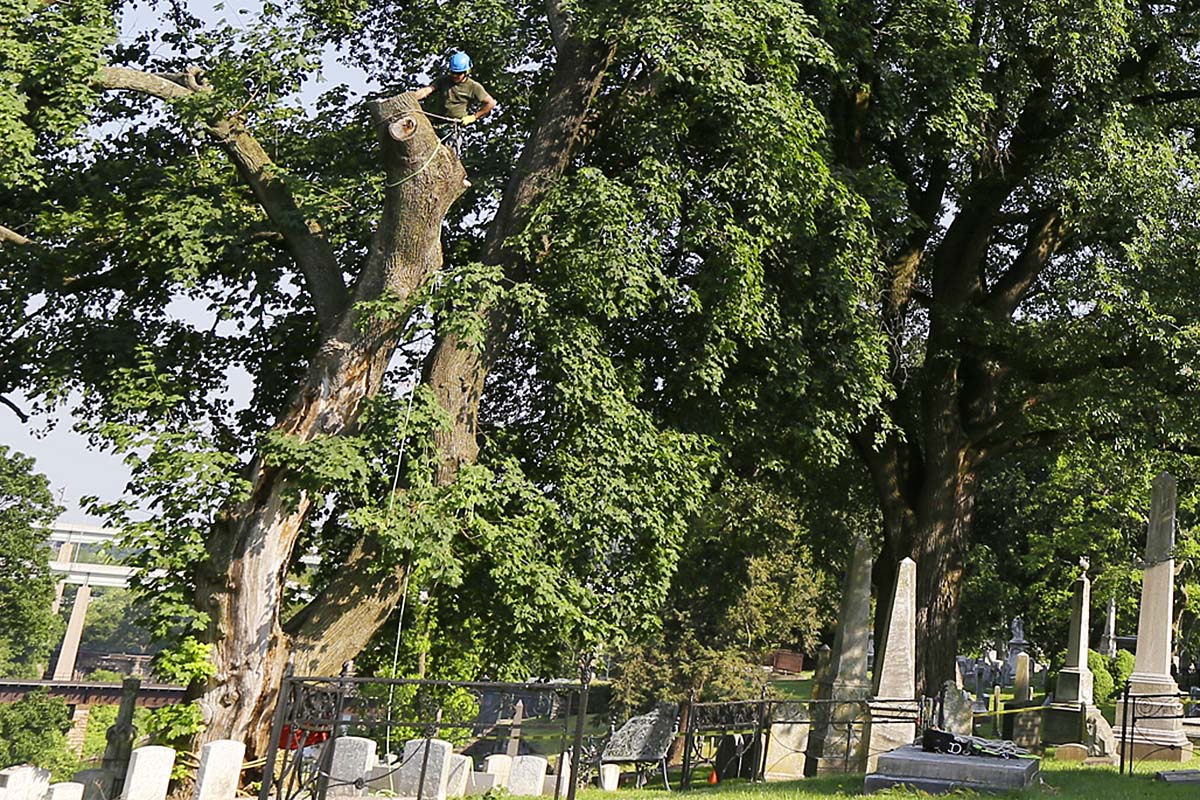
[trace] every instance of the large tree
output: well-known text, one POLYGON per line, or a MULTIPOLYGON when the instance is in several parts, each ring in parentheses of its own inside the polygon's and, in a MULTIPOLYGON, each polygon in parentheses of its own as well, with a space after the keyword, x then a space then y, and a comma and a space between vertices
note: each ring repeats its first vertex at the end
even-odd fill
POLYGON ((892 358, 884 374, 894 397, 852 439, 877 494, 883 519, 884 551, 875 575, 885 597, 897 562, 912 555, 918 571, 918 658, 925 687, 952 677, 966 547, 971 538, 981 473, 1002 454, 1082 439, 1171 449, 1196 442, 1195 398, 1197 243, 1195 129, 1195 8, 1083 2, 1035 4, 922 0, 912 4, 849 3, 824 31, 848 67, 825 93, 833 151, 873 210, 881 278, 876 320, 892 358))
POLYGON ((7 677, 39 678, 46 667, 49 655, 61 628, 51 610, 55 581, 49 570, 50 549, 46 544, 45 526, 51 523, 61 510, 54 502, 45 477, 35 472, 33 460, 0 444, 0 675, 7 677))
MULTIPOLYGON (((764 337, 762 257, 770 244, 793 231, 816 232, 821 215, 860 232, 862 211, 841 193, 817 149, 822 119, 797 82, 799 66, 827 64, 829 55, 800 6, 784 1, 742 9, 733 4, 413 4, 402 7, 265 6, 246 28, 203 27, 176 3, 163 33, 124 39, 99 53, 104 17, 64 20, 65 5, 31 2, 17 11, 5 42, 73 41, 92 61, 75 77, 45 65, 13 83, 11 116, 30 134, 15 149, 37 162, 38 172, 5 178, 11 246, 0 251, 7 318, 2 392, 21 390, 43 409, 76 397, 84 430, 131 461, 131 497, 155 513, 127 527, 156 636, 208 642, 212 659, 191 674, 210 737, 239 736, 262 753, 278 682, 289 658, 300 673, 335 673, 387 618, 409 579, 462 587, 443 601, 485 593, 496 618, 481 639, 495 645, 506 625, 538 646, 493 649, 477 668, 496 675, 500 659, 551 650, 535 634, 550 627, 583 652, 651 627, 715 452, 686 424, 666 426, 668 400, 719 388, 737 341, 764 337), (434 68, 449 44, 465 44, 502 107, 466 160, 474 187, 464 203, 464 171, 402 88, 434 68), (337 87, 305 109, 289 98, 312 74, 321 48, 333 47, 395 90, 366 105, 337 87), (310 546, 326 554, 308 602, 287 594, 286 581, 310 546), (250 375, 252 397, 241 408, 229 394, 231 373, 250 375), (75 145, 61 138, 89 107, 92 138, 75 145), (60 102, 76 116, 49 124, 38 115, 60 102), (75 93, 59 98, 47 89, 65 80, 75 93)), ((863 281, 849 261, 828 280, 797 269, 795 281, 816 283, 847 318, 856 319, 863 281)), ((55 53, 42 48, 30 62, 53 64, 55 53)))

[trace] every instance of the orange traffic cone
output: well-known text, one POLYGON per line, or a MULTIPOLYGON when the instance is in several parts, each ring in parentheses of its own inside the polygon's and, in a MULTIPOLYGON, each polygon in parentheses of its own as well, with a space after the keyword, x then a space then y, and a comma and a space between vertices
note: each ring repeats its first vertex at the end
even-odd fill
POLYGON ((707 781, 709 785, 717 785, 720 781, 720 777, 715 767, 710 773, 707 781))

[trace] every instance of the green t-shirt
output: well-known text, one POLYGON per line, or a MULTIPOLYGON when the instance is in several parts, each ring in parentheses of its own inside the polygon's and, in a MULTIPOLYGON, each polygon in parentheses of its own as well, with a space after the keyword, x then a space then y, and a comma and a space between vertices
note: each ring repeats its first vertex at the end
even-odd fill
MULTIPOLYGON (((470 113, 470 103, 482 104, 489 95, 481 84, 469 77, 461 83, 455 83, 451 77, 447 75, 435 80, 433 92, 428 96, 426 109, 429 113, 451 118, 456 120, 470 113)), ((434 124, 442 123, 446 120, 433 119, 434 124)))

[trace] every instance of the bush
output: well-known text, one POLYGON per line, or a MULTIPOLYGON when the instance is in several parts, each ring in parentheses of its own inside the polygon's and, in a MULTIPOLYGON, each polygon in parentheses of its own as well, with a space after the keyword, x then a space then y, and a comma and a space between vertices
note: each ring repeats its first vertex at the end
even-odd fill
POLYGON ((1115 686, 1113 677, 1108 668, 1108 660, 1097 651, 1088 649, 1087 666, 1093 675, 1094 703, 1105 703, 1109 701, 1115 686))
POLYGON ((1122 688, 1133 672, 1135 661, 1135 656, 1128 651, 1123 649, 1118 651, 1110 663, 1110 671, 1113 678, 1115 687, 1122 688))
POLYGON ((68 750, 65 735, 71 726, 68 707, 63 700, 49 697, 45 689, 32 692, 16 703, 0 705, 0 765, 8 766, 29 763, 50 770, 55 781, 68 781, 78 765, 76 757, 68 750))

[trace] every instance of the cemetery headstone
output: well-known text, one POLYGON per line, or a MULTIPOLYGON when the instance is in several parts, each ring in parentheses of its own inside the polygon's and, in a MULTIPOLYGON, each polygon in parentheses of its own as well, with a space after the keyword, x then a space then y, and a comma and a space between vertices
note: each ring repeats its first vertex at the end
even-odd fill
POLYGON ((113 800, 112 788, 113 784, 113 774, 107 770, 102 768, 77 771, 73 777, 74 782, 82 784, 84 788, 83 800, 113 800))
POLYGON ((865 765, 862 730, 866 715, 865 700, 871 695, 872 687, 867 678, 867 645, 870 628, 870 589, 873 558, 870 545, 864 536, 858 535, 844 583, 835 638, 824 680, 818 690, 822 702, 814 705, 805 776, 862 771, 865 765))
MULTIPOLYGON (((917 702, 915 681, 916 565, 912 558, 904 558, 898 566, 885 631, 881 657, 874 678, 874 690, 864 736, 866 752, 866 771, 873 772, 879 755, 904 745, 911 744, 916 737, 917 702)), ((954 693, 962 694, 955 687, 954 693)))
POLYGON ((473 769, 473 761, 468 755, 450 754, 449 759, 449 764, 447 776, 446 791, 446 797, 462 797, 467 794, 468 786, 473 769))
POLYGON ((1084 571, 1076 581, 1073 593, 1066 662, 1059 674, 1054 694, 1054 702, 1093 705, 1093 675, 1087 665, 1090 594, 1090 580, 1084 571))
POLYGON ((543 793, 548 761, 542 756, 524 755, 513 758, 508 787, 509 793, 515 796, 537 796, 543 793))
POLYGON ((164 800, 168 787, 175 758, 175 751, 172 747, 158 746, 148 746, 134 749, 131 754, 122 792, 122 800, 164 800))
POLYGON ((941 694, 942 700, 942 723, 945 730, 960 735, 969 736, 973 735, 973 725, 974 703, 968 694, 959 689, 954 682, 948 680, 943 685, 941 694))
POLYGON ((524 705, 523 699, 518 699, 515 704, 514 711, 509 732, 509 736, 506 747, 506 753, 509 757, 514 758, 518 756, 520 750, 521 728, 523 719, 524 705))
POLYGON ((1111 726, 1098 708, 1092 706, 1088 710, 1085 726, 1087 737, 1087 743, 1088 757, 1086 763, 1104 765, 1116 765, 1119 761, 1119 754, 1117 742, 1111 726))
POLYGON ((1025 637, 1023 621, 1021 617, 1014 617, 1010 626, 1012 635, 1007 645, 1007 657, 1004 662, 1002 673, 1002 682, 1006 685, 1012 685, 1015 678, 1017 657, 1021 653, 1028 653, 1030 649, 1030 644, 1025 637))
POLYGON ((44 800, 49 791, 51 774, 49 770, 44 769, 31 765, 17 765, 0 770, 0 796, 5 800, 44 800))
MULTIPOLYGON (((136 678, 126 678, 122 683, 121 699, 115 721, 106 731, 106 746, 102 759, 101 766, 110 775, 110 782, 105 791, 105 795, 114 795, 122 791, 124 780, 128 770, 135 736, 137 732, 133 723, 137 698, 140 688, 140 680, 136 678)), ((85 787, 85 797, 89 790, 85 787)))
POLYGON ((421 739, 407 740, 404 749, 402 765, 397 773, 397 795, 406 798, 419 798, 423 800, 445 800, 447 793, 447 783, 453 747, 449 742, 438 739, 421 739))
POLYGON ((201 748, 200 763, 196 777, 193 800, 233 800, 239 787, 241 769, 245 753, 244 742, 231 740, 217 740, 206 744, 201 748))
POLYGON ((553 794, 557 793, 560 798, 566 798, 568 791, 570 782, 573 776, 570 752, 564 751, 559 756, 556 768, 554 789, 549 794, 553 794))
POLYGON ((484 795, 498 786, 496 782, 496 775, 488 772, 472 772, 468 782, 467 793, 468 796, 484 795))
POLYGON ((1014 701, 1019 702, 1027 702, 1032 700, 1032 694, 1030 662, 1030 656, 1026 653, 1018 653, 1016 661, 1016 667, 1014 683, 1014 701))
MULTIPOLYGON (((1174 545, 1176 506, 1176 485, 1173 477, 1164 471, 1153 483, 1151 511, 1145 556, 1134 671, 1131 677, 1131 693, 1135 695, 1169 695, 1165 697, 1140 697, 1131 705, 1138 718, 1124 736, 1117 730, 1117 740, 1129 740, 1134 760, 1151 756, 1159 760, 1183 761, 1192 758, 1193 746, 1184 733, 1182 723, 1182 705, 1177 698, 1168 696, 1179 693, 1178 686, 1171 674, 1174 579, 1174 545)), ((1115 720, 1125 720, 1124 700, 1117 703, 1115 720)))
POLYGON ((372 739, 354 736, 341 736, 334 739, 327 775, 321 779, 325 797, 335 798, 364 797, 367 793, 366 782, 372 769, 376 763, 376 755, 377 743, 372 739))
POLYGON ((1108 602, 1105 627, 1099 645, 1099 652, 1105 657, 1111 659, 1115 657, 1117 652, 1116 623, 1116 607, 1115 598, 1110 598, 1108 602))
MULTIPOLYGON (((769 728, 764 775, 765 781, 782 781, 795 780, 804 777, 805 753, 807 749, 810 725, 807 721, 773 722, 769 728)), ((788 715, 791 720, 803 719, 808 716, 801 710, 788 715)))
POLYGON ((621 770, 619 765, 613 764, 604 764, 600 766, 599 781, 600 787, 603 791, 614 792, 618 790, 621 770))
POLYGON ((47 800, 82 800, 84 788, 83 784, 76 782, 61 782, 50 784, 47 796, 47 800))
POLYGON ((877 772, 865 776, 864 793, 868 794, 896 786, 903 786, 934 794, 939 794, 957 790, 985 793, 1020 791, 1037 785, 1040 781, 1039 774, 1040 765, 1038 759, 1018 758, 998 758, 926 752, 918 745, 910 745, 879 756, 877 772))
POLYGON ((495 781, 497 787, 507 787, 512 765, 513 758, 506 754, 495 754, 484 757, 484 771, 496 776, 495 781))

